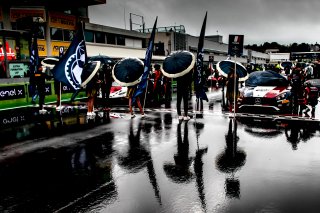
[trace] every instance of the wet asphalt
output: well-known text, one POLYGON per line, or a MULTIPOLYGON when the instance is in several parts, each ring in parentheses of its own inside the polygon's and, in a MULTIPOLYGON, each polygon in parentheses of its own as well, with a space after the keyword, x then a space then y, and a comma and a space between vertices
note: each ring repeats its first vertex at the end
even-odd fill
POLYGON ((171 108, 146 108, 146 117, 142 119, 137 110, 137 116, 132 120, 127 112, 127 105, 114 107, 108 116, 102 114, 93 120, 87 120, 84 109, 69 109, 60 114, 52 112, 48 115, 35 115, 35 111, 28 109, 1 114, 0 179, 0 212, 166 212, 320 212, 320 178, 320 126, 318 120, 320 114, 317 108, 315 119, 300 119, 269 116, 265 117, 244 115, 235 117, 221 110, 221 91, 208 91, 210 102, 204 104, 203 116, 196 116, 192 111, 194 100, 190 103, 190 115, 192 119, 188 121, 179 121, 176 114, 174 99, 171 108))

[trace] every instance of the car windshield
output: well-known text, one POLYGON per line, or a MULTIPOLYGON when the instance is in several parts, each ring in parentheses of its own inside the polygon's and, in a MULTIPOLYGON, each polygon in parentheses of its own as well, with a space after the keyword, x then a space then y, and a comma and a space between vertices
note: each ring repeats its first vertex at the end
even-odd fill
POLYGON ((287 86, 289 85, 289 81, 283 76, 273 71, 269 70, 265 71, 257 71, 250 74, 248 79, 245 81, 245 85, 250 87, 263 86, 287 86))

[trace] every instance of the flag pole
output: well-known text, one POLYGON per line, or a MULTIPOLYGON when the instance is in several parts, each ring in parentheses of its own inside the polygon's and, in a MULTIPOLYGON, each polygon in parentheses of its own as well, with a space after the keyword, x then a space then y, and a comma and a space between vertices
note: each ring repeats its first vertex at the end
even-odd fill
POLYGON ((236 77, 237 79, 236 74, 236 60, 237 56, 236 55, 234 56, 235 58, 234 74, 234 104, 233 108, 234 116, 235 118, 236 108, 236 77))
MULTIPOLYGON (((144 111, 145 105, 148 88, 149 80, 147 77, 147 81, 145 93, 143 107, 143 113, 144 111)), ((149 74, 148 75, 149 77, 149 74)))

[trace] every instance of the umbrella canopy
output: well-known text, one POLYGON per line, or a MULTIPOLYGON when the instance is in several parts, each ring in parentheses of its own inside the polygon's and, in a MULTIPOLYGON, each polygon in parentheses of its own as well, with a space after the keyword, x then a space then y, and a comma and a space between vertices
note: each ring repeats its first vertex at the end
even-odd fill
POLYGON ((268 70, 264 71, 259 71, 251 73, 245 83, 246 86, 254 87, 259 86, 288 86, 289 84, 289 82, 285 77, 278 73, 274 71, 268 70))
POLYGON ((195 57, 191 52, 187 51, 175 51, 177 52, 173 52, 168 56, 166 57, 163 63, 163 68, 162 72, 164 76, 171 78, 177 78, 182 76, 186 74, 192 70, 194 66, 195 62, 195 57))
POLYGON ((50 56, 46 58, 45 58, 41 61, 41 65, 47 67, 49 67, 51 70, 57 63, 58 65, 59 59, 59 58, 54 56, 50 56))
POLYGON ((115 64, 112 71, 112 75, 115 81, 121 85, 122 86, 132 86, 138 84, 143 73, 144 69, 144 65, 142 61, 140 59, 136 58, 124 58, 115 64))
POLYGON ((100 67, 101 62, 99 61, 93 61, 89 62, 85 65, 83 70, 81 74, 81 79, 82 81, 81 86, 84 87, 87 85, 96 74, 100 67))
POLYGON ((280 65, 281 69, 285 69, 287 67, 292 68, 293 67, 293 63, 290 61, 284 61, 283 63, 282 61, 280 65))
POLYGON ((92 56, 87 59, 90 61, 99 61, 103 64, 107 64, 114 65, 115 63, 113 59, 107 56, 103 55, 95 55, 97 56, 92 56))
MULTIPOLYGON (((224 77, 228 77, 228 74, 234 70, 235 66, 235 61, 229 60, 222 60, 224 61, 219 61, 216 65, 216 67, 220 74, 224 76, 224 77)), ((246 69, 241 63, 237 62, 236 63, 236 71, 238 78, 239 76, 239 81, 245 81, 248 77, 248 73, 246 69)))

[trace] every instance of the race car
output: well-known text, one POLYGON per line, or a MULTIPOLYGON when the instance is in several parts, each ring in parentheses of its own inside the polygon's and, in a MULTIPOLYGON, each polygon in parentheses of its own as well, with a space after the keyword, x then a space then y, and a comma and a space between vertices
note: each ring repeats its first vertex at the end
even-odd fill
POLYGON ((110 90, 110 96, 108 97, 113 98, 125 98, 127 93, 127 87, 121 86, 117 83, 115 82, 113 82, 110 90))
POLYGON ((263 114, 282 114, 291 113, 291 109, 292 107, 291 103, 292 97, 290 84, 288 80, 283 76, 271 70, 265 71, 259 71, 251 73, 248 78, 245 82, 245 86, 239 89, 240 93, 237 103, 238 103, 238 112, 260 113, 263 114))

